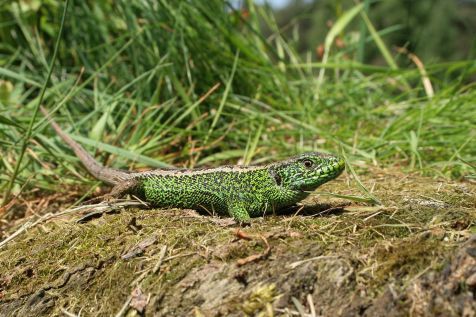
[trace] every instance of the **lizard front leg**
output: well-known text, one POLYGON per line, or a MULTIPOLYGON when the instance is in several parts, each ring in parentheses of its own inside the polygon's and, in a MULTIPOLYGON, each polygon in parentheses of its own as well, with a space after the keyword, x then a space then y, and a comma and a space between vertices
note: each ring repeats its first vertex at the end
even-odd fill
POLYGON ((248 210, 247 205, 244 201, 238 200, 232 200, 228 205, 228 212, 230 216, 234 218, 234 220, 240 223, 241 224, 249 224, 250 222, 250 218, 247 208, 248 210))

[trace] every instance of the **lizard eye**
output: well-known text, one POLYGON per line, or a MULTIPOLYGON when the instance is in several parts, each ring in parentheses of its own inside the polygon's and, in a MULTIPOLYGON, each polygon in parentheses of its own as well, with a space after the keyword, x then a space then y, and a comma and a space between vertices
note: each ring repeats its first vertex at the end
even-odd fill
POLYGON ((313 166, 313 162, 310 160, 307 159, 302 161, 303 165, 307 168, 309 168, 313 166))

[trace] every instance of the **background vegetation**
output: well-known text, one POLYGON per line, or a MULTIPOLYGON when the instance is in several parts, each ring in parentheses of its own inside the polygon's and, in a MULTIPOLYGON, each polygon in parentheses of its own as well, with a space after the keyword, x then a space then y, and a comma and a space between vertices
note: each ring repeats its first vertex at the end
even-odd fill
MULTIPOLYGON (((431 63, 462 59, 475 58, 475 46, 474 35, 476 31, 476 2, 472 0, 436 0, 432 1, 392 0, 384 1, 363 1, 366 5, 370 19, 385 41, 391 47, 405 47, 418 56, 426 63, 431 63)), ((289 1, 285 7, 279 7, 275 13, 277 21, 282 26, 281 31, 291 39, 294 32, 299 34, 298 48, 301 53, 317 48, 324 40, 330 26, 337 17, 356 3, 340 0, 336 1, 326 0, 310 1, 296 0, 289 1)), ((359 60, 368 63, 380 63, 384 62, 375 45, 365 45, 370 42, 372 38, 368 38, 358 44, 365 46, 346 52, 359 60)), ((368 36, 368 32, 360 19, 355 19, 347 30, 347 34, 354 32, 355 37, 368 36)), ((401 65, 409 66, 410 62, 403 56, 399 59, 399 55, 395 57, 401 65)))
POLYGON ((428 10, 431 1, 421 1, 409 10, 409 1, 391 1, 356 4, 352 1, 332 1, 300 2, 307 14, 295 15, 293 21, 282 17, 285 11, 274 13, 268 6, 258 6, 249 1, 239 4, 220 1, 69 1, 57 54, 53 57, 56 38, 60 29, 65 2, 49 0, 0 1, 0 190, 7 195, 11 190, 16 195, 42 189, 64 192, 76 184, 89 182, 78 162, 53 134, 42 116, 35 116, 44 84, 46 89, 42 103, 69 133, 109 166, 134 169, 169 166, 190 167, 236 163, 245 164, 266 162, 305 151, 345 152, 353 164, 364 168, 371 165, 390 166, 435 176, 473 178, 475 157, 476 114, 474 19, 461 16, 462 2, 438 1, 428 10), (51 79, 47 82, 51 62, 51 79))

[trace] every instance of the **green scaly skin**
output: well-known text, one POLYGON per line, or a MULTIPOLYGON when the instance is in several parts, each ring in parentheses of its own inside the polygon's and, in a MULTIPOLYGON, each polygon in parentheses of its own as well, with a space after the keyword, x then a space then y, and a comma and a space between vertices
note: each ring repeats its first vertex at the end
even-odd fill
MULTIPOLYGON (((295 204, 308 196, 311 192, 321 185, 339 176, 346 166, 341 158, 316 152, 306 153, 283 161, 261 166, 226 166, 208 169, 167 169, 144 172, 130 172, 112 169, 101 165, 78 144, 61 129, 54 120, 50 119, 50 123, 60 137, 70 146, 86 168, 93 176, 107 183, 115 185, 109 197, 117 197, 127 194, 134 194, 156 207, 170 207, 200 209, 210 212, 233 217, 238 222, 248 222, 250 218, 263 215, 295 204)), ((46 110, 41 109, 45 116, 50 116, 46 110)))
POLYGON ((263 166, 252 166, 246 167, 234 166, 200 170, 181 170, 167 171, 161 170, 130 175, 136 179, 137 186, 134 193, 157 207, 173 207, 197 209, 204 209, 211 213, 217 213, 223 215, 228 215, 241 222, 246 222, 251 217, 261 216, 295 204, 308 196, 310 192, 322 184, 337 177, 343 170, 345 166, 344 161, 336 157, 315 152, 300 155, 287 160, 263 166))

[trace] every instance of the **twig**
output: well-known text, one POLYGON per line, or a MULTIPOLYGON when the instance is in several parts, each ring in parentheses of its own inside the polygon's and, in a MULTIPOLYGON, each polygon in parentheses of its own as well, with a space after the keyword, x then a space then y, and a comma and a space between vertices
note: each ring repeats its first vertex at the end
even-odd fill
POLYGON ((119 311, 115 316, 116 317, 120 317, 124 316, 127 311, 129 307, 129 305, 132 299, 132 296, 128 296, 126 300, 123 305, 119 311))
POLYGON ((247 240, 252 240, 253 238, 240 229, 237 229, 236 233, 235 231, 235 234, 238 239, 247 240))
POLYGON ((423 63, 422 62, 415 54, 410 52, 404 47, 400 47, 396 49, 400 53, 406 54, 409 59, 416 65, 420 73, 421 79, 427 96, 430 100, 434 95, 434 91, 430 80, 423 63))
POLYGON ((24 224, 15 232, 8 237, 2 241, 0 243, 0 249, 10 241, 13 240, 13 239, 24 231, 25 231, 33 226, 33 222, 29 221, 24 224))
POLYGON ((314 305, 312 295, 310 294, 308 294, 307 297, 308 304, 310 309, 311 317, 317 317, 317 316, 314 305))
POLYGON ((301 205, 298 209, 293 215, 291 218, 287 227, 287 230, 290 230, 292 223, 295 218, 299 213, 305 206, 303 205, 301 205))
POLYGON ((165 258, 163 261, 165 262, 171 260, 175 258, 184 257, 192 255, 194 255, 197 253, 195 252, 189 252, 191 253, 179 254, 165 258))
POLYGON ((78 317, 81 315, 79 314, 77 315, 73 313, 68 312, 66 309, 62 308, 60 308, 61 310, 66 316, 71 317, 78 317))
MULTIPOLYGON (((153 267, 155 268, 145 270, 141 275, 132 282, 131 281, 131 285, 140 285, 140 284, 144 278, 148 276, 150 272, 155 273, 154 271, 157 267, 157 271, 159 269, 161 264, 172 259, 180 257, 183 257, 196 254, 196 252, 193 252, 184 254, 180 254, 166 258, 161 261, 160 259, 162 255, 162 250, 164 250, 164 248, 162 248, 161 252, 159 255, 159 262, 153 267)), ((165 255, 165 250, 164 253, 165 255)))
POLYGON ((159 259, 156 264, 152 270, 152 273, 155 274, 160 268, 164 259, 166 251, 167 251, 167 245, 164 245, 161 250, 159 254, 159 259))
POLYGON ((237 266, 242 266, 248 263, 253 262, 266 258, 270 254, 271 250, 271 248, 267 240, 264 236, 260 235, 259 236, 262 240, 266 246, 266 247, 265 251, 259 254, 255 254, 242 259, 237 260, 237 266))
POLYGON ((303 216, 306 218, 313 217, 317 217, 323 214, 328 213, 339 211, 341 211, 345 210, 345 206, 338 206, 334 207, 331 207, 321 211, 314 214, 303 216))
POLYGON ((35 226, 40 223, 51 219, 57 217, 67 214, 90 208, 104 208, 105 210, 128 206, 135 206, 142 205, 142 203, 134 201, 127 200, 118 203, 114 205, 102 203, 94 205, 85 205, 72 208, 56 214, 48 213, 39 218, 35 222, 28 221, 21 226, 18 230, 0 242, 0 249, 19 235, 25 231, 35 226))
POLYGON ((128 260, 139 255, 143 253, 146 248, 153 244, 157 241, 157 235, 153 235, 143 240, 134 246, 127 252, 120 257, 124 260, 128 260))
POLYGON ((308 262, 320 260, 325 260, 336 259, 339 257, 337 256, 319 256, 295 262, 294 262, 288 265, 290 267, 288 268, 294 269, 299 266, 303 264, 308 262))
POLYGON ((293 296, 292 295, 291 299, 294 305, 298 311, 301 317, 307 316, 307 315, 304 308, 297 298, 293 296))

